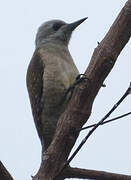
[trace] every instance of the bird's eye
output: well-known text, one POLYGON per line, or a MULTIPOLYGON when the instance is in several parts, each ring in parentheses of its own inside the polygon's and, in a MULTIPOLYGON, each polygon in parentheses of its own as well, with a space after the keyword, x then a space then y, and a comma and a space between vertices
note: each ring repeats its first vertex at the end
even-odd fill
POLYGON ((56 32, 62 25, 63 24, 56 23, 53 25, 53 28, 56 32))

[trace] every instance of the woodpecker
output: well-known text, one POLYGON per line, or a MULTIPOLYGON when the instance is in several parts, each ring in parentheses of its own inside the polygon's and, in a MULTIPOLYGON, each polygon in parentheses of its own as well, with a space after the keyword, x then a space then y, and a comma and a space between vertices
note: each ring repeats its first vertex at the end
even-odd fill
POLYGON ((76 78, 80 74, 73 60, 69 51, 68 46, 72 33, 75 29, 78 26, 88 18, 84 18, 69 24, 63 21, 59 20, 53 20, 46 22, 40 26, 37 33, 35 42, 36 46, 35 51, 28 67, 26 79, 28 92, 32 110, 32 112, 36 128, 43 147, 45 151, 50 144, 53 138, 59 118, 66 108, 70 98, 70 93, 66 96, 62 103, 60 103, 64 95, 68 88, 72 85, 76 78))

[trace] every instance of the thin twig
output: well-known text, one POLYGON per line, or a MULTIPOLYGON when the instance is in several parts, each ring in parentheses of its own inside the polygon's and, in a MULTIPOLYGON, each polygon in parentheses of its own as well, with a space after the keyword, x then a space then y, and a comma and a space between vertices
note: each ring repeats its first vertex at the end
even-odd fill
MULTIPOLYGON (((129 112, 127 113, 122 115, 108 120, 103 122, 104 123, 99 124, 102 125, 103 125, 110 122, 115 121, 122 118, 127 116, 130 115, 131 115, 131 112, 129 112)), ((95 126, 97 124, 93 124, 79 129, 77 129, 77 131, 81 131, 87 129, 88 129, 95 126)))
POLYGON ((83 145, 84 145, 87 140, 92 134, 104 121, 105 120, 111 115, 114 111, 121 103, 131 92, 131 82, 130 85, 124 94, 120 99, 112 108, 98 123, 90 130, 86 136, 82 141, 74 152, 71 156, 67 161, 65 164, 65 166, 69 165, 69 164, 73 159, 79 151, 83 145))
POLYGON ((72 155, 67 161, 65 165, 65 166, 69 165, 69 164, 79 151, 83 145, 84 145, 87 140, 92 134, 104 121, 105 120, 110 116, 113 112, 121 103, 128 95, 129 94, 131 93, 131 82, 130 85, 124 94, 120 99, 112 108, 98 123, 90 130, 86 136, 79 145, 75 151, 72 155))
POLYGON ((122 102, 130 93, 131 95, 131 82, 130 85, 124 94, 120 99, 112 108, 100 121, 96 124, 95 125, 88 133, 86 136, 81 142, 74 152, 71 156, 65 163, 57 175, 53 180, 56 180, 57 178, 69 164, 74 158, 76 155, 80 150, 87 140, 100 125, 111 115, 114 111, 122 102))

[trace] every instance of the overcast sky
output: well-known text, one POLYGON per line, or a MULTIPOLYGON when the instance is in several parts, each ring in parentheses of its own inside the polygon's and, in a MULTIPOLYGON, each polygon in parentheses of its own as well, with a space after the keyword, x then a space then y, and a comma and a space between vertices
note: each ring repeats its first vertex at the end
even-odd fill
MULTIPOLYGON (((41 148, 40 143, 33 121, 25 80, 27 68, 34 51, 34 42, 37 29, 41 23, 51 19, 60 19, 70 23, 85 17, 90 18, 81 24, 73 34, 69 47, 74 60, 80 72, 84 72, 90 60, 95 47, 97 46, 97 42, 102 40, 125 3, 125 0, 112 0, 108 1, 102 0, 99 1, 95 0, 90 1, 84 0, 79 1, 73 0, 68 0, 64 1, 58 0, 53 1, 35 0, 25 0, 21 1, 13 0, 11 1, 5 0, 1 2, 0 11, 0 20, 1 24, 0 33, 0 80, 1 84, 0 93, 0 112, 1 116, 0 125, 0 158, 15 180, 31 180, 31 175, 35 175, 40 166, 41 148)), ((92 136, 72 162, 71 165, 77 167, 100 170, 126 174, 130 174, 131 170, 130 166, 131 158, 130 154, 131 150, 130 142, 131 130, 131 116, 109 124, 99 128, 92 136)), ((92 113, 88 123, 89 124, 93 123, 101 119, 119 99, 128 87, 131 80, 131 42, 129 42, 120 55, 114 68, 108 77, 105 81, 106 87, 101 89, 94 103, 92 113)), ((131 111, 131 96, 128 96, 121 106, 112 115, 112 117, 131 111)), ((82 132, 77 142, 75 147, 77 146, 88 131, 87 130, 82 132)))

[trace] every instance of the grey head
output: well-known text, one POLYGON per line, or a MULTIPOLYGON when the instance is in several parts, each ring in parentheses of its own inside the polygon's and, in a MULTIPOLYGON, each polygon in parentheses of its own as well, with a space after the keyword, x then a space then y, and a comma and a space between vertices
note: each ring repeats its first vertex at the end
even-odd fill
POLYGON ((50 42, 55 43, 59 44, 58 43, 66 45, 68 45, 70 39, 72 34, 73 30, 78 26, 84 21, 88 18, 84 18, 82 19, 69 24, 61 20, 54 20, 48 21, 44 23, 39 27, 36 37, 35 44, 36 42, 36 47, 38 47, 42 45, 43 43, 50 42))

